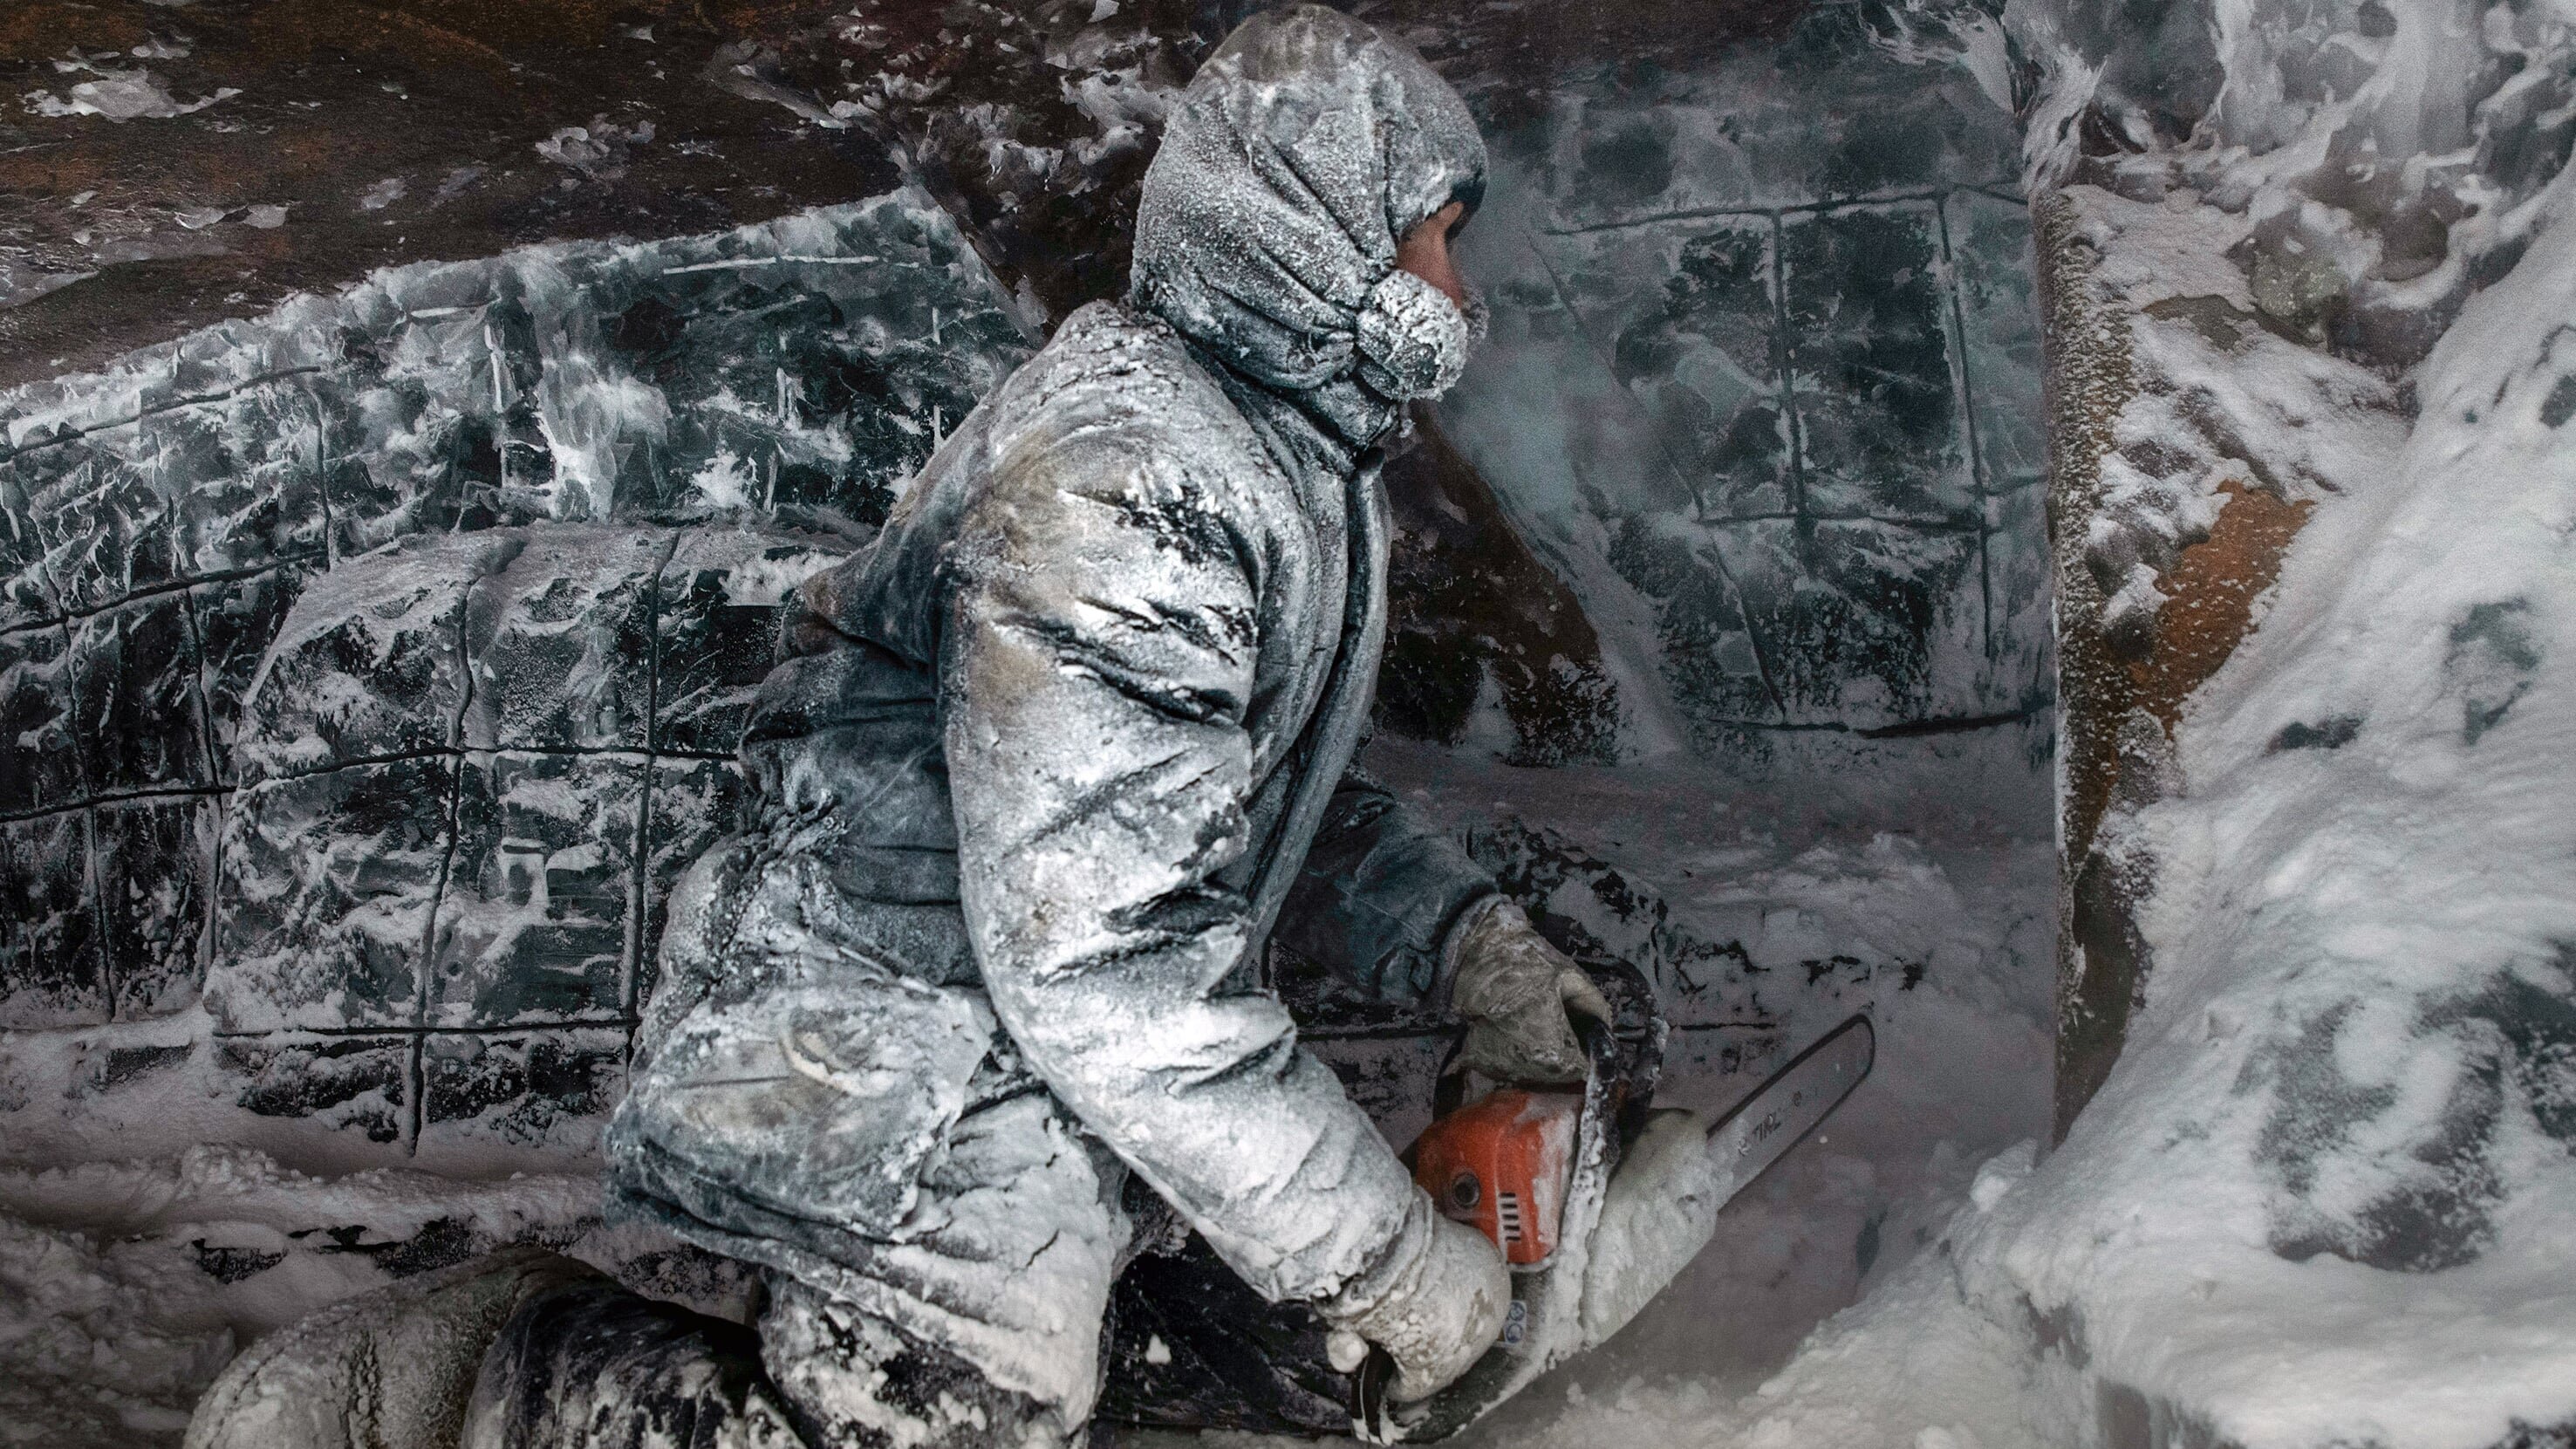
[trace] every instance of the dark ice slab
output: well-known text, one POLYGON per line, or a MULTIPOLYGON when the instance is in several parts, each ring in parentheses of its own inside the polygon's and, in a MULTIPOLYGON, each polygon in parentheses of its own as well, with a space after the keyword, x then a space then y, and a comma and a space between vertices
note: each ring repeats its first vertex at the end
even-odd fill
POLYGON ((1954 521, 1975 516, 1976 502, 1961 399, 1954 384, 1940 219, 1932 204, 1925 202, 1792 214, 1781 222, 1783 310, 1802 453, 1802 512, 1821 517, 1954 521))
POLYGON ((1978 713, 2010 713, 2042 709, 2055 697, 2055 646, 2050 617, 2052 578, 2045 517, 2046 491, 2043 477, 2024 474, 1988 496, 1984 504, 1987 522, 1984 540, 1985 667, 1980 688, 1978 713))
POLYGON ((102 795, 212 785, 213 778, 199 696, 199 660, 186 592, 174 591, 152 595, 73 621, 70 627, 77 742, 90 790, 102 795))
POLYGON ((309 295, 293 299, 284 310, 298 324, 280 328, 261 318, 231 317, 178 338, 164 349, 151 349, 133 355, 167 360, 171 393, 175 398, 225 405, 236 393, 251 392, 282 381, 291 386, 294 378, 314 372, 330 361, 337 349, 336 330, 320 314, 329 305, 323 299, 309 295))
POLYGON ((1766 216, 1753 215, 1702 219, 1542 239, 1571 312, 1652 430, 1657 468, 1643 481, 1646 497, 1709 517, 1781 515, 1794 504, 1794 462, 1776 329, 1774 222, 1766 216))
POLYGON ((636 849, 646 772, 642 756, 472 752, 461 761, 455 849, 438 900, 426 1009, 429 1026, 482 1028, 621 1016, 633 942, 636 849))
MULTIPOLYGON (((1836 198, 1865 198, 1953 183, 2006 181, 2019 173, 2019 132, 2005 101, 1986 95, 1966 68, 1906 64, 1866 31, 1867 6, 1807 6, 1784 37, 1732 44, 1722 20, 1676 27, 1656 11, 1648 34, 1621 47, 1630 56, 1673 45, 1699 53, 1624 66, 1616 54, 1554 75, 1545 125, 1531 125, 1524 97, 1531 79, 1494 66, 1501 49, 1477 38, 1482 27, 1510 21, 1441 12, 1429 49, 1488 115, 1488 134, 1543 151, 1553 186, 1551 219, 1560 226, 1602 225, 1654 214, 1795 206, 1836 198)), ((1550 16, 1540 46, 1563 55, 1576 19, 1550 16)))
POLYGON ((221 1029, 229 1031, 409 1026, 419 1018, 422 958, 439 882, 448 861, 456 759, 431 755, 264 781, 234 793, 224 829, 215 949, 205 994, 221 1029))
POLYGON ((635 507, 656 512, 708 513, 742 508, 835 524, 871 526, 882 521, 897 483, 917 469, 942 437, 1031 348, 997 293, 962 285, 963 243, 950 231, 891 206, 872 204, 854 215, 796 218, 772 235, 746 233, 678 248, 607 322, 608 334, 634 348, 638 372, 660 388, 670 410, 656 468, 640 477, 635 507))
POLYGON ((1995 489, 2041 475, 2046 469, 2045 439, 2036 399, 2042 373, 2042 336, 2034 291, 2036 268, 2028 206, 2018 200, 1962 188, 1943 199, 1954 290, 1959 308, 1961 345, 1984 487, 1995 489))
POLYGON ((1956 637, 1979 638, 1976 587, 1977 535, 1868 520, 1824 521, 1803 528, 1791 522, 1738 523, 1716 531, 1715 542, 1732 577, 1739 582, 1789 723, 1882 728, 1937 712, 1935 661, 1959 652, 1947 646, 1956 637))
POLYGON ((215 399, 147 417, 140 426, 158 482, 177 502, 178 564, 185 577, 202 578, 262 568, 281 560, 318 557, 324 552, 325 515, 320 468, 322 445, 319 405, 307 380, 297 375, 237 389, 215 399))
POLYGON ((1607 561, 1620 577, 1655 605, 1656 632, 1668 685, 1702 745, 1723 749, 1727 730, 1770 725, 1781 718, 1781 701, 1764 648, 1765 640, 1753 629, 1747 598, 1712 532, 1673 513, 1638 513, 1619 518, 1610 534, 1607 561))
POLYGON ((24 820, 0 821, 0 1029, 24 1029, 101 1023, 108 1019, 109 1003, 99 926, 89 892, 89 822, 85 811, 71 811, 24 820))
POLYGON ((241 740, 237 765, 245 782, 453 747, 469 691, 463 644, 467 597, 476 579, 501 567, 519 549, 517 538, 488 534, 414 536, 310 580, 282 628, 244 714, 251 724, 241 740))
POLYGON ((643 748, 647 742, 653 685, 653 608, 657 574, 672 545, 668 530, 564 525, 531 531, 501 567, 475 582, 466 613, 465 638, 473 675, 472 698, 465 712, 462 742, 472 749, 579 748, 643 748))
POLYGON ((308 564, 287 564, 253 574, 194 586, 189 594, 199 642, 202 696, 205 703, 218 782, 229 786, 239 779, 244 704, 272 641, 277 637, 292 606, 317 569, 308 564))
POLYGON ((76 718, 67 632, 61 624, 45 624, 0 636, 0 814, 22 814, 72 803, 86 795, 79 750, 75 742, 76 718))
POLYGON ((168 1015, 196 1003, 200 992, 216 842, 223 812, 215 797, 141 800, 96 808, 99 904, 119 1021, 168 1015))
MULTIPOLYGON (((478 486, 497 486, 500 465, 489 425, 464 408, 442 408, 430 389, 438 381, 459 387, 470 381, 465 369, 441 369, 429 375, 387 378, 370 352, 315 379, 319 449, 319 481, 329 515, 328 544, 333 558, 362 556, 407 534, 453 530, 468 522, 468 501, 478 486)), ((418 345, 433 356, 442 338, 424 324, 418 345)), ((357 337, 352 346, 373 347, 373 340, 357 337)))
POLYGON ((61 606, 45 564, 45 545, 31 511, 31 491, 42 486, 47 473, 37 461, 11 456, 0 460, 0 631, 15 630, 60 617, 61 606))
POLYGON ((36 473, 28 488, 27 515, 42 546, 46 571, 66 609, 94 609, 121 599, 134 591, 168 584, 179 577, 176 502, 148 467, 148 449, 139 424, 130 423, 56 444, 19 458, 36 473))
POLYGON ((1494 301, 1490 344, 1439 411, 1443 426, 1603 627, 1604 653, 1662 675, 1679 729, 1701 754, 1764 769, 1832 769, 1881 732, 1947 727, 2020 710, 2042 646, 2032 637, 2023 563, 2041 520, 1986 498, 2036 470, 2040 408, 2027 220, 2011 197, 2019 140, 2010 108, 1966 71, 1901 63, 1853 6, 1817 6, 1761 40, 1704 45, 1670 34, 1614 36, 1570 20, 1542 108, 1492 49, 1463 39, 1502 22, 1470 17, 1429 44, 1487 121, 1496 160, 1489 197, 1461 252, 1494 301), (1607 44, 1625 55, 1690 56, 1670 64, 1570 63, 1564 57, 1607 44), (1998 526, 2030 532, 1989 548, 1998 526))

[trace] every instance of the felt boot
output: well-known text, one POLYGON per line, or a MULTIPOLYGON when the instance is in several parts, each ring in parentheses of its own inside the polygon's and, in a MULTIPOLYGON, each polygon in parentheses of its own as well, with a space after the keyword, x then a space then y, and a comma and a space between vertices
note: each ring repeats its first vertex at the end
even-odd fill
POLYGON ((184 1440, 184 1449, 454 1449, 484 1353, 519 1306, 546 1289, 602 1276, 588 1266, 540 1248, 519 1245, 385 1286, 317 1311, 253 1344, 230 1364, 200 1399, 184 1440))

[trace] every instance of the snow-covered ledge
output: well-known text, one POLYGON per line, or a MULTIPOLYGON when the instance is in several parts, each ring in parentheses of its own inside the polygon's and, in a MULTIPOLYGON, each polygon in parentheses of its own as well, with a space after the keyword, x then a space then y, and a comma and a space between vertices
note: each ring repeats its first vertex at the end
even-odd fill
MULTIPOLYGON (((2195 697, 2264 620, 2287 552, 2324 504, 2377 492, 2407 434, 2402 392, 2377 371, 2306 345, 2293 326, 2264 312, 2236 264, 2257 226, 2170 179, 2170 160, 2138 157, 2112 178, 2132 195, 2078 183, 2043 192, 2035 206, 2048 339, 2052 440, 2051 510, 2063 705, 2060 717, 2061 960, 2057 1109, 2061 1137, 2101 1086, 2121 1052, 2132 1012, 2149 1001, 2157 948, 2139 917, 2166 877, 2143 823, 2148 806, 2190 793, 2179 755, 2195 697)), ((2337 716, 2292 724, 2267 749, 2331 749, 2350 742, 2356 721, 2337 716)))
MULTIPOLYGON (((1735 1408, 1742 1443, 1993 1445, 2494 1448, 2576 1444, 2576 632, 2576 184, 2562 170, 2576 125, 2576 7, 2550 3, 2172 4, 2152 27, 2016 0, 2005 17, 2024 69, 2050 346, 2066 883, 2059 1146, 1989 1162, 1960 1218, 1900 1276, 1817 1332, 1787 1369, 1735 1408)), ((1972 59, 1987 19, 1964 17, 1972 59)))
MULTIPOLYGON (((2394 388, 2371 370, 2275 336, 2227 256, 2252 228, 2211 205, 2135 202, 2074 186, 2049 201, 2059 256, 2091 251, 2087 301, 2125 319, 2131 393, 2110 416, 2096 472, 2060 475, 2064 655, 2119 671, 2069 695, 2068 842, 2092 787, 2099 811, 2069 872, 2067 1010, 2060 1015, 2066 1143, 1985 1229, 1990 1265, 2056 1334, 2051 1356, 2096 1382, 2097 1433, 2104 1444, 2499 1444, 2576 1431, 2576 1161, 2576 908, 2564 865, 2576 843, 2575 707, 2576 575, 2568 549, 2576 439, 2563 431, 2576 361, 2559 321, 2576 313, 2576 234, 2559 217, 2504 279, 2475 299, 2411 380, 2421 411, 2409 431, 2394 388), (2084 595, 2115 567, 2120 588, 2084 595)), ((2576 190, 2559 184, 2544 205, 2562 217, 2576 190)))

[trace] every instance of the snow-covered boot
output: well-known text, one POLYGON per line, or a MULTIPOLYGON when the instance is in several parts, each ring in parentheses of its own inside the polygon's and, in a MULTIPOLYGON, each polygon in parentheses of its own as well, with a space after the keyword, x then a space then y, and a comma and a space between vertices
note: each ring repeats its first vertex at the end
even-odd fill
POLYGON ((593 1268, 540 1248, 517 1246, 386 1286, 322 1309, 256 1342, 233 1361, 199 1400, 184 1441, 184 1449, 453 1449, 486 1350, 518 1307, 544 1290, 601 1276, 593 1268))
POLYGON ((569 1286, 533 1297, 508 1323, 486 1356, 461 1440, 463 1449, 1066 1449, 1089 1438, 1055 1406, 995 1385, 963 1358, 781 1275, 772 1279, 758 1331, 601 1282, 569 1286))
POLYGON ((463 1449, 882 1449, 887 1441, 873 1438, 850 1445, 803 1436, 762 1367, 759 1337, 749 1328, 632 1292, 603 1279, 535 1295, 509 1320, 486 1355, 460 1440, 463 1449))

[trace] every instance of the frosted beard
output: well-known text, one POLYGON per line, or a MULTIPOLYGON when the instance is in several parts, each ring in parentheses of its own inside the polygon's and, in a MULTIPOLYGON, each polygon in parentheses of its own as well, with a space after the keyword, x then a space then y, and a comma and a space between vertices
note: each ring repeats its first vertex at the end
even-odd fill
POLYGON ((1489 312, 1482 294, 1470 286, 1463 308, 1419 276, 1400 269, 1390 272, 1372 289, 1358 317, 1355 334, 1359 379, 1372 391, 1395 403, 1438 398, 1456 383, 1474 346, 1484 339, 1489 312))

